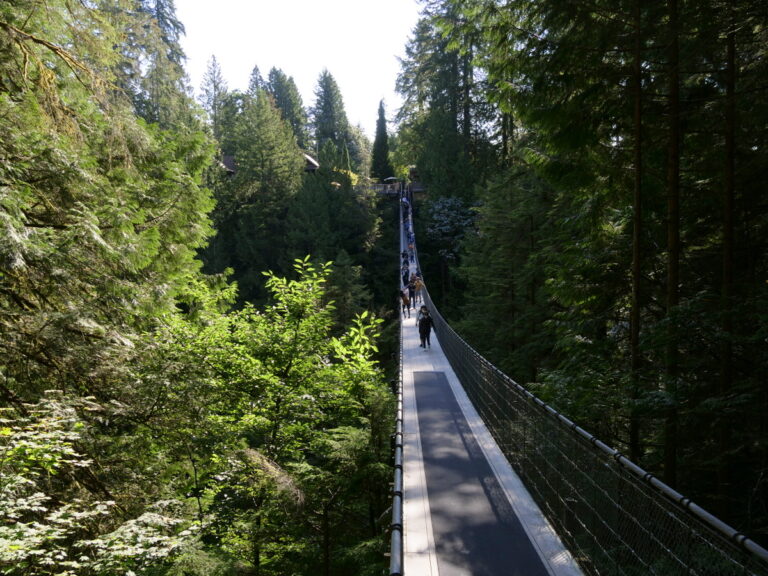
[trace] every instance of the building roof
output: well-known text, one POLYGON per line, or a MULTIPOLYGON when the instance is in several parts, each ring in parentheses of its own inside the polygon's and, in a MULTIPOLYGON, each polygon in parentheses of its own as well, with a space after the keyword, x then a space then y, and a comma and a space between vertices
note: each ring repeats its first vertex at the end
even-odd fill
MULTIPOLYGON (((234 155, 223 155, 219 163, 220 167, 231 174, 236 174, 237 168, 234 155)), ((319 168, 319 163, 312 157, 306 153, 302 153, 305 160, 305 166, 304 170, 308 172, 313 172, 319 168)))
POLYGON ((319 168, 319 162, 306 153, 303 153, 306 163, 305 167, 305 171, 309 172, 313 172, 319 168))

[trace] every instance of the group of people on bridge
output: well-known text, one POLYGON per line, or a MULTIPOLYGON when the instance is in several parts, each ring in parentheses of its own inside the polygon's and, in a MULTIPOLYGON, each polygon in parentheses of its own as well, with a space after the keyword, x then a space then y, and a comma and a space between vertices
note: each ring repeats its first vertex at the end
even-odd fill
POLYGON ((403 286, 399 293, 399 301, 398 303, 401 308, 403 318, 411 318, 411 308, 415 311, 418 304, 422 303, 416 314, 416 321, 415 323, 418 328, 421 342, 419 347, 428 348, 431 346, 430 336, 434 323, 423 298, 424 283, 418 273, 412 273, 403 286))
POLYGON ((415 263, 415 237, 411 225, 411 221, 409 217, 409 207, 407 200, 403 197, 403 222, 405 231, 407 235, 407 249, 401 252, 402 263, 401 272, 402 285, 398 295, 398 305, 401 309, 403 318, 410 318, 412 308, 416 311, 416 306, 421 303, 416 316, 416 325, 419 331, 420 341, 420 347, 425 349, 431 347, 430 335, 434 325, 432 318, 424 301, 424 293, 425 287, 419 270, 411 272, 411 265, 415 263))

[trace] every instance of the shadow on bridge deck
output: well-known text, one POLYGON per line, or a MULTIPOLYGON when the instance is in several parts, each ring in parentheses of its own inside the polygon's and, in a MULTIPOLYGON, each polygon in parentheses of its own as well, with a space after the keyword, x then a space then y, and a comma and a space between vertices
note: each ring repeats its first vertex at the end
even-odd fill
POLYGON ((502 454, 469 401, 448 362, 435 335, 430 349, 421 349, 414 314, 402 319, 403 363, 404 501, 404 574, 411 576, 449 576, 470 574, 474 576, 576 576, 581 573, 502 454))

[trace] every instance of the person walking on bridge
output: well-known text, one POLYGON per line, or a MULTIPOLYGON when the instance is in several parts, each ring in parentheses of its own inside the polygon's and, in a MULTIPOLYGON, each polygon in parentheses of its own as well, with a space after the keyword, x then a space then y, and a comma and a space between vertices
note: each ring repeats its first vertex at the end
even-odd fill
POLYGON ((399 303, 402 308, 402 315, 404 319, 406 316, 410 319, 410 310, 411 302, 407 290, 403 290, 399 291, 399 303))
POLYGON ((416 279, 415 275, 411 275, 411 276, 407 285, 407 289, 410 302, 414 309, 416 308, 415 294, 416 288, 415 279, 416 279))
POLYGON ((424 284, 420 276, 416 275, 414 281, 414 304, 419 302, 424 303, 424 299, 423 294, 424 284))
POLYGON ((417 319, 420 339, 420 347, 425 348, 431 347, 430 336, 431 331, 434 326, 433 320, 429 313, 429 311, 425 305, 422 305, 419 311, 417 319))

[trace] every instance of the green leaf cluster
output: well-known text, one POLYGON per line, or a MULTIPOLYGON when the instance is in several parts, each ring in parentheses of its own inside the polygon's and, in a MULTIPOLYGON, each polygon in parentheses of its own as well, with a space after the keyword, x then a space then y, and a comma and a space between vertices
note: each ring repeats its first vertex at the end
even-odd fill
POLYGON ((317 268, 306 259, 296 262, 296 280, 268 274, 267 283, 274 300, 261 311, 249 304, 222 314, 221 306, 232 299, 231 289, 217 294, 198 281, 190 284, 185 300, 190 304, 190 313, 169 315, 146 371, 147 386, 157 389, 166 381, 163 402, 176 420, 172 430, 179 454, 188 451, 188 465, 196 469, 190 491, 198 501, 205 540, 237 561, 273 573, 307 569, 319 555, 333 566, 339 553, 369 530, 372 537, 381 528, 368 522, 367 512, 381 507, 381 490, 387 479, 387 424, 392 400, 384 389, 382 374, 373 359, 380 321, 362 313, 340 336, 333 336, 332 306, 324 303, 324 288, 331 270, 329 264, 317 268))

